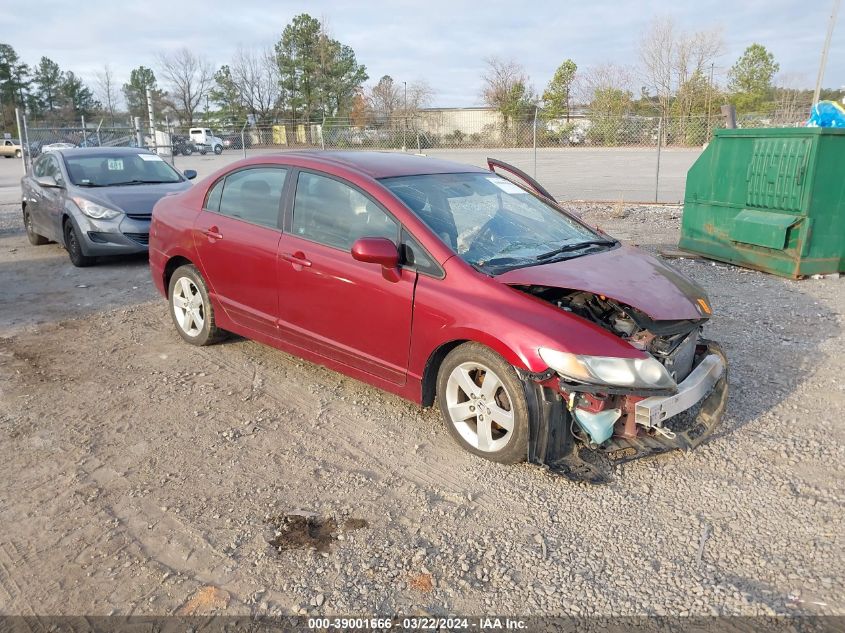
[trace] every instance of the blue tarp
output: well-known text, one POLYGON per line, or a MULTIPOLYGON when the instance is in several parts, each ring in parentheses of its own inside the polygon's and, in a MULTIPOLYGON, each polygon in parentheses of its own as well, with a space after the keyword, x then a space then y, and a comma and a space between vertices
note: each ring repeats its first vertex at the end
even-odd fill
POLYGON ((812 109, 811 115, 805 126, 809 127, 845 128, 845 108, 843 105, 833 101, 819 101, 812 109))

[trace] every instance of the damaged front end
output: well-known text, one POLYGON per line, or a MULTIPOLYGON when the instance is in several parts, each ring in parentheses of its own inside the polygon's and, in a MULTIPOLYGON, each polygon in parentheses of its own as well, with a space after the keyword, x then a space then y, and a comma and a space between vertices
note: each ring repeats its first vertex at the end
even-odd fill
POLYGON ((701 319, 653 320, 645 313, 607 297, 588 292, 538 286, 514 286, 521 290, 600 326, 651 356, 640 360, 582 357, 561 353, 548 364, 554 368, 540 374, 520 371, 532 413, 529 437, 529 461, 541 464, 572 479, 599 483, 608 482, 613 465, 650 455, 678 449, 686 450, 695 448, 710 436, 721 418, 727 401, 727 363, 724 353, 718 345, 701 337, 702 327, 711 311, 705 299, 700 302, 701 319), (620 377, 604 384, 601 376, 620 377))

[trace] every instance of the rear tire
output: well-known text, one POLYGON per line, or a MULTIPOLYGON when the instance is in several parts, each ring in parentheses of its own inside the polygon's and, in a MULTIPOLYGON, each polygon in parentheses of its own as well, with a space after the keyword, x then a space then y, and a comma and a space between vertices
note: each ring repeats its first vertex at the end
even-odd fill
POLYGON ((85 255, 82 250, 81 241, 76 228, 72 220, 66 219, 64 226, 65 249, 67 249, 70 260, 73 265, 77 267, 87 267, 92 265, 97 261, 95 257, 85 255))
POLYGON ((23 218, 28 240, 31 245, 37 246, 47 244, 50 240, 39 234, 35 233, 30 214, 25 208, 23 211, 23 218))
POLYGON ((437 401, 447 429, 458 444, 471 453, 495 462, 509 464, 527 460, 529 417, 529 410, 523 386, 513 367, 494 351, 478 343, 470 342, 457 347, 448 354, 439 368, 437 383, 437 401))
POLYGON ((20 150, 16 150, 15 153, 15 158, 21 158, 22 154, 22 151, 20 150))
POLYGON ((210 345, 218 342, 225 337, 225 332, 216 326, 213 306, 210 300, 204 280, 198 270, 192 265, 183 265, 175 270, 170 279, 168 290, 171 317, 178 333, 188 343, 198 346, 210 345))

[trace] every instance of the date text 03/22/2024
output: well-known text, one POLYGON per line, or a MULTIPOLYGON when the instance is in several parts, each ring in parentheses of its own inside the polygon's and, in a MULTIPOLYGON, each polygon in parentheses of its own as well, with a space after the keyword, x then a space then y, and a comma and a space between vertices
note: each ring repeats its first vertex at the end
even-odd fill
POLYGON ((334 629, 389 630, 393 628, 407 630, 471 630, 527 630, 527 624, 524 620, 507 617, 479 617, 475 618, 457 617, 444 618, 428 617, 406 617, 402 618, 308 618, 308 629, 329 630, 334 629))

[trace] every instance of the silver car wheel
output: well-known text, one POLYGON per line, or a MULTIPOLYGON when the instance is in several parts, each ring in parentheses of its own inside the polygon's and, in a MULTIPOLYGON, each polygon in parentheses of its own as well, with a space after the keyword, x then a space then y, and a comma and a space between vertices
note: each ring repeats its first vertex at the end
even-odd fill
POLYGON ((514 425, 514 417, 512 401, 501 379, 489 368, 479 363, 467 362, 456 367, 448 377, 446 392, 446 401, 451 423, 465 441, 476 449, 486 452, 498 452, 505 448, 513 435, 514 425))
POLYGON ((171 300, 173 310, 177 323, 184 333, 191 337, 196 337, 202 332, 205 321, 205 308, 202 295, 193 281, 187 277, 181 277, 175 282, 171 300))

